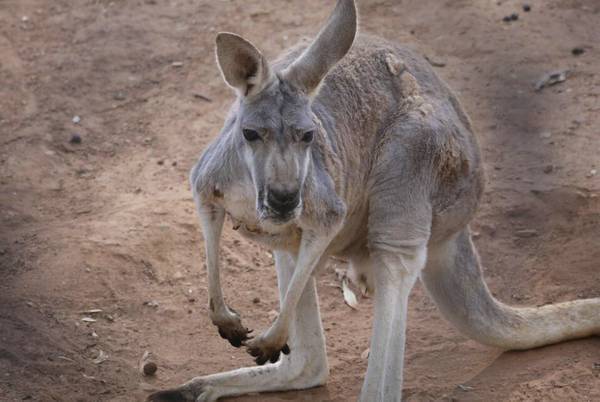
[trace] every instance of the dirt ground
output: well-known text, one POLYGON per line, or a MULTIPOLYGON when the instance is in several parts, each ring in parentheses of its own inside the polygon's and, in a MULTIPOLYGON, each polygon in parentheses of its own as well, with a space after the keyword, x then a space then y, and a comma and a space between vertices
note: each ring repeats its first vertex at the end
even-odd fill
MULTIPOLYGON (((150 390, 179 383, 195 376, 252 364, 251 357, 222 340, 208 318, 204 253, 186 176, 191 166, 218 130, 233 96, 222 81, 213 57, 214 36, 220 30, 244 34, 272 57, 303 36, 315 34, 334 1, 182 0, 0 0, 0 401, 141 401, 150 390), (160 365, 156 378, 142 378, 137 369, 138 361, 145 350, 153 351, 160 365), (78 145, 68 142, 75 133, 82 139, 78 145)), ((439 65, 436 70, 458 92, 480 135, 488 179, 483 204, 473 226, 490 288, 499 299, 515 305, 537 305, 585 297, 600 297, 600 175, 593 174, 600 166, 600 3, 596 0, 531 0, 531 12, 524 12, 520 1, 361 0, 361 30, 414 46, 439 65), (533 83, 547 71, 569 68, 567 81, 535 93, 533 83), (518 12, 518 21, 502 22, 503 16, 518 12), (574 47, 582 47, 584 54, 572 55, 574 47)), ((419 284, 411 296, 405 372, 405 399, 411 401, 600 401, 600 339, 596 337, 523 352, 506 353, 469 341, 443 320, 419 284)), ((371 301, 363 298, 357 312, 344 304, 333 270, 344 263, 334 261, 319 276, 319 289, 331 369, 329 385, 308 391, 240 397, 234 401, 351 401, 357 397, 367 363, 361 356, 369 342, 371 301)), ((266 328, 278 306, 274 268, 271 255, 226 228, 223 241, 224 285, 228 301, 242 313, 246 324, 258 331, 266 328)))

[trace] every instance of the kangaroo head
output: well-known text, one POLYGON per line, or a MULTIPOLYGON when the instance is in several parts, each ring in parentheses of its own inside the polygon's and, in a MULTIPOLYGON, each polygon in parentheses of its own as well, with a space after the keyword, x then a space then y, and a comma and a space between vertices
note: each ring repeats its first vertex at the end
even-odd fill
POLYGON ((311 109, 311 101, 316 95, 319 85, 332 67, 347 53, 353 42, 356 32, 356 10, 353 0, 339 0, 330 18, 311 45, 295 60, 286 66, 278 67, 270 65, 257 48, 242 37, 229 33, 219 33, 216 39, 216 53, 218 63, 225 81, 237 92, 237 98, 232 108, 231 114, 221 134, 229 136, 237 145, 241 159, 246 166, 255 188, 257 213, 260 220, 268 220, 274 223, 285 223, 299 216, 302 208, 302 190, 311 165, 311 147, 316 136, 325 134, 317 129, 319 121, 311 109))

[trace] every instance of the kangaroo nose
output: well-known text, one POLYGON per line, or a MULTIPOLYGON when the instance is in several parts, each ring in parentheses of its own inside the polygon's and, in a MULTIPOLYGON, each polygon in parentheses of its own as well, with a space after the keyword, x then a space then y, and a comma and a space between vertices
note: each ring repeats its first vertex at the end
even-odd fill
POLYGON ((292 211, 298 206, 299 202, 299 191, 287 192, 289 191, 281 191, 273 189, 269 189, 267 196, 267 200, 268 206, 279 214, 284 215, 292 211))

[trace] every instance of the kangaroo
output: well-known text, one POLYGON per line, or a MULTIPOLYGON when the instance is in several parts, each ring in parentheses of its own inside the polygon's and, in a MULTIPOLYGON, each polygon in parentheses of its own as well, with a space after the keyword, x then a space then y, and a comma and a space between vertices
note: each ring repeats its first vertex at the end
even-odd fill
POLYGON ((600 299, 596 298, 534 308, 512 308, 494 299, 483 280, 478 255, 473 245, 468 226, 477 209, 483 189, 484 177, 479 147, 470 122, 456 97, 422 57, 403 47, 376 37, 357 33, 357 12, 354 0, 339 0, 332 14, 312 43, 292 49, 271 64, 251 42, 231 33, 219 33, 216 38, 216 57, 225 82, 238 93, 219 136, 205 151, 189 175, 205 241, 209 288, 209 313, 221 336, 237 347, 244 346, 259 365, 195 378, 176 388, 151 394, 148 401, 214 401, 221 397, 258 392, 304 389, 325 384, 329 373, 314 274, 333 255, 349 260, 352 277, 373 293, 374 318, 367 372, 359 398, 361 402, 401 401, 407 303, 411 289, 419 277, 445 317, 464 334, 484 344, 505 349, 528 349, 570 339, 600 334, 600 299), (225 302, 219 282, 219 238, 227 215, 239 232, 273 250, 280 294, 280 313, 267 331, 253 338, 238 313, 225 302))

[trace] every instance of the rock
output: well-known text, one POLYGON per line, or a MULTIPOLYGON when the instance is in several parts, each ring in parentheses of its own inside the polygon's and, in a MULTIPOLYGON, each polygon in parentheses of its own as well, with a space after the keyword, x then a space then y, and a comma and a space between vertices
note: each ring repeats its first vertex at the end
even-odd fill
POLYGON ((528 4, 523 4, 523 6, 522 7, 524 12, 528 12, 531 11, 531 6, 528 4))
POLYGON ((584 52, 585 54, 585 49, 582 47, 576 47, 572 49, 571 52, 574 56, 578 56, 583 54, 584 52))
POLYGON ((75 133, 73 134, 72 134, 69 140, 69 143, 74 144, 79 144, 82 142, 82 138, 80 134, 75 133))
POLYGON ((553 172, 554 170, 554 166, 552 165, 548 165, 544 167, 543 170, 544 173, 549 174, 553 172))
POLYGON ((518 20, 519 16, 518 13, 512 13, 510 16, 510 20, 513 21, 514 21, 518 20))
POLYGON ((586 175, 587 178, 591 178, 597 175, 597 169, 591 169, 586 175))
POLYGON ((255 304, 259 304, 261 300, 259 299, 261 298, 256 297, 254 298, 253 298, 252 302, 255 304))
POLYGON ((77 115, 72 118, 72 122, 75 124, 79 124, 81 121, 81 117, 77 115))
POLYGON ((178 68, 182 67, 184 64, 184 63, 180 61, 179 61, 172 62, 171 66, 178 68))

